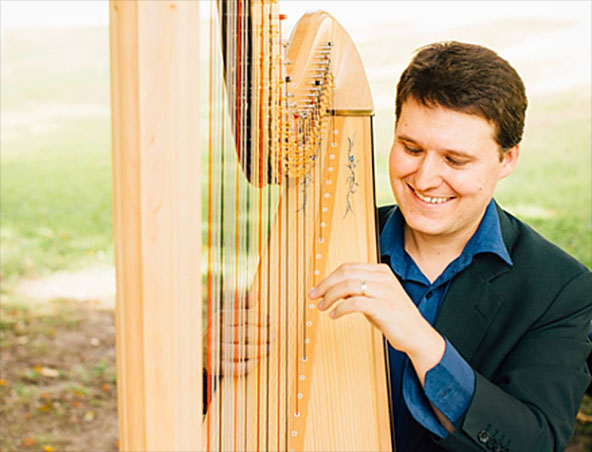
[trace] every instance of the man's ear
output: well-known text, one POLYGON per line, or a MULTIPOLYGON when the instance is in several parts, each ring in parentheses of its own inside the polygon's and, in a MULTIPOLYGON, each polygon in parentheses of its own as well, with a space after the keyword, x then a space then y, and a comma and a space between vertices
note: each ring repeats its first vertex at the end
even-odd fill
POLYGON ((520 153, 520 144, 518 144, 513 147, 505 151, 502 159, 501 164, 502 165, 498 180, 505 178, 507 176, 513 171, 517 164, 520 153))

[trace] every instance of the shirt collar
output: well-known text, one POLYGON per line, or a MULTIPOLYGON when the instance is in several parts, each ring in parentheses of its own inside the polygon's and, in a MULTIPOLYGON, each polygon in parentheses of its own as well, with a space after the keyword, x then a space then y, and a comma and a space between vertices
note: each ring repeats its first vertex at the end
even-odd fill
POLYGON ((496 255, 510 266, 514 265, 512 261, 502 236, 499 218, 495 203, 492 199, 489 203, 480 224, 478 228, 465 247, 463 254, 468 253, 472 259, 473 256, 480 253, 491 253, 496 255))
MULTIPOLYGON (((469 264, 477 253, 490 253, 496 255, 511 267, 513 262, 503 241, 498 214, 493 198, 489 203, 479 226, 465 246, 461 255, 454 263, 464 266, 469 264)), ((403 228, 405 220, 399 208, 395 206, 391 212, 380 235, 380 243, 381 255, 389 257, 391 266, 395 272, 400 275, 406 274, 409 269, 409 258, 404 248, 404 237, 403 228)))

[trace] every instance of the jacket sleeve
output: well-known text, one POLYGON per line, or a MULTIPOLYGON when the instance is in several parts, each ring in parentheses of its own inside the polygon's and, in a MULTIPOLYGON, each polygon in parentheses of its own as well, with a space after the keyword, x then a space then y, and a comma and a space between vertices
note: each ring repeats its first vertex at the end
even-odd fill
POLYGON ((489 379, 476 372, 474 398, 455 433, 441 440, 433 435, 432 440, 442 448, 455 452, 492 450, 500 452, 511 451, 563 451, 569 442, 582 397, 590 379, 585 360, 590 352, 590 343, 587 337, 592 311, 592 273, 585 271, 569 281, 558 294, 543 315, 537 320, 513 349, 493 377, 489 379))
POLYGON ((431 432, 444 439, 449 434, 441 424, 431 407, 430 402, 441 411, 453 425, 458 426, 468 407, 473 396, 475 379, 474 372, 470 366, 446 338, 445 352, 440 362, 425 374, 425 390, 424 390, 410 361, 405 359, 402 394, 409 412, 418 423, 431 432))

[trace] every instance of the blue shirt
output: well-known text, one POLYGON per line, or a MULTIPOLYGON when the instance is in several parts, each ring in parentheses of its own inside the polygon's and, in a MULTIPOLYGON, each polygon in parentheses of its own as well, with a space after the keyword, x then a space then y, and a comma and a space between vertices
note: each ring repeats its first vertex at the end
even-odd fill
MULTIPOLYGON (((446 342, 444 355, 439 363, 426 374, 424 390, 408 357, 403 353, 396 350, 389 345, 388 350, 392 407, 394 412, 395 438, 398 450, 405 452, 411 448, 410 435, 413 419, 427 429, 442 438, 446 437, 448 433, 437 419, 429 403, 435 405, 456 427, 465 413, 473 397, 475 380, 474 372, 470 366, 445 337, 446 342)), ((426 320, 433 325, 448 289, 454 277, 471 264, 474 256, 480 253, 493 253, 509 265, 513 264, 503 241, 495 202, 491 200, 478 228, 466 245, 460 256, 450 263, 440 275, 431 283, 404 249, 404 237, 403 228, 405 220, 399 209, 395 207, 386 222, 380 236, 381 260, 390 262, 390 266, 405 290, 426 320)))

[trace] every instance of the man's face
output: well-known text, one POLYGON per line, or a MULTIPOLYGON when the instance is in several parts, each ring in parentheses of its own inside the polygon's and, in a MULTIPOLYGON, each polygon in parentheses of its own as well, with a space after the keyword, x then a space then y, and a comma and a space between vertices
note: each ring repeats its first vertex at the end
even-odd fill
POLYGON ((403 104, 396 129, 395 137, 390 156, 390 179, 393 192, 407 224, 414 232, 429 236, 468 238, 476 229, 500 179, 508 175, 516 165, 518 156, 518 145, 506 152, 504 158, 500 161, 499 146, 494 139, 495 126, 482 117, 459 112, 438 106, 426 107, 411 98, 403 104))

